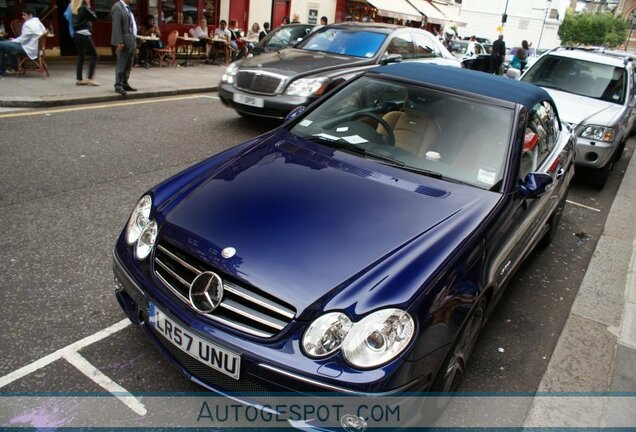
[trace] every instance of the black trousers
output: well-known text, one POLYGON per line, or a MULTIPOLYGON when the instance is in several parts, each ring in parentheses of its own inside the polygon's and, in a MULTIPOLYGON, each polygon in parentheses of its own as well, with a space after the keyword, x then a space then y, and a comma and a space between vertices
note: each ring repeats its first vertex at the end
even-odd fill
POLYGON ((91 57, 89 65, 88 79, 94 79, 95 69, 98 59, 98 55, 91 36, 81 35, 83 34, 74 33, 74 40, 77 50, 77 54, 76 79, 79 81, 83 80, 83 66, 86 53, 91 57))

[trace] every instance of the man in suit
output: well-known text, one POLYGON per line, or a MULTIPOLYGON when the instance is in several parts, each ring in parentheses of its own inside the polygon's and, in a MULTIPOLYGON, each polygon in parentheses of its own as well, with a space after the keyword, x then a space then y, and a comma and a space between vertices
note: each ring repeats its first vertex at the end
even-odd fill
POLYGON ((490 65, 489 72, 495 74, 499 74, 499 71, 505 57, 506 50, 505 45, 502 34, 500 34, 497 39, 493 44, 491 52, 490 61, 490 65))
POLYGON ((118 0, 112 7, 111 11, 112 21, 111 45, 116 46, 116 55, 117 59, 116 68, 116 74, 114 88, 116 92, 122 95, 126 95, 128 91, 136 91, 136 89, 130 86, 128 81, 135 57, 137 28, 134 16, 129 6, 132 0, 118 0))

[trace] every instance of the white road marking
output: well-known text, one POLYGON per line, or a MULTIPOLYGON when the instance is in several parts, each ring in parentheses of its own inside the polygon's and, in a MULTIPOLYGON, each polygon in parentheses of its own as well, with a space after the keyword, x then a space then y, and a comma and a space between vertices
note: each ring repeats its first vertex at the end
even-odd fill
POLYGON ((220 97, 216 96, 202 95, 199 96, 202 98, 209 98, 213 99, 220 100, 220 97))
POLYGON ((129 392, 100 371, 96 368, 76 351, 67 352, 63 355, 64 359, 74 366, 86 376, 116 397, 138 415, 145 416, 147 413, 145 406, 135 397, 129 392))
POLYGON ((582 204, 570 200, 566 200, 567 203, 583 208, 597 212, 599 212, 602 210, 592 207, 582 204))
POLYGON ((36 371, 61 358, 66 354, 78 351, 83 348, 99 341, 127 327, 131 324, 130 320, 126 318, 117 323, 84 338, 27 365, 0 378, 0 388, 5 386, 27 375, 36 371))

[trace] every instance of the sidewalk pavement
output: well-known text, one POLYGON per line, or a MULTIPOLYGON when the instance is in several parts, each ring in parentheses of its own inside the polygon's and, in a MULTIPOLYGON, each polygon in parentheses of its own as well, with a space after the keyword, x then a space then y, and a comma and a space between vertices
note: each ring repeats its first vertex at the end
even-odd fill
MULTIPOLYGON (((634 219, 636 204, 636 158, 632 157, 612 205, 606 224, 578 293, 539 387, 539 394, 568 393, 630 392, 636 394, 636 226, 634 219)), ((0 79, 0 106, 33 108, 165 96, 190 93, 215 91, 225 66, 206 65, 194 60, 194 67, 133 68, 129 83, 139 91, 122 96, 113 92, 115 62, 99 62, 95 79, 102 84, 98 87, 75 86, 75 63, 67 60, 50 61, 50 77, 43 79, 35 71, 19 78, 11 76, 0 79)), ((532 403, 525 420, 525 426, 548 426, 599 427, 617 423, 636 426, 636 409, 618 411, 607 406, 600 406, 596 409, 572 413, 569 407, 559 406, 559 399, 539 398, 532 403)))
POLYGON ((574 407, 567 398, 535 398, 526 418, 525 426, 593 428, 614 427, 636 427, 636 412, 633 402, 636 391, 636 222, 636 159, 632 156, 609 213, 605 226, 565 324, 538 389, 539 395, 554 394, 577 394, 581 403, 574 407), (623 398, 620 404, 613 397, 623 398), (585 401, 585 396, 593 396, 585 401))
MULTIPOLYGON (((198 60, 190 61, 191 67, 169 66, 148 68, 134 67, 130 76, 130 85, 139 90, 122 96, 114 92, 115 65, 113 61, 98 62, 94 79, 102 85, 96 86, 76 86, 75 62, 64 59, 49 59, 50 77, 43 79, 37 72, 29 71, 23 76, 8 75, 0 78, 0 107, 38 108, 143 98, 216 91, 222 74, 225 69, 224 65, 207 65, 198 60)), ((85 63, 83 79, 87 79, 87 63, 85 63)))

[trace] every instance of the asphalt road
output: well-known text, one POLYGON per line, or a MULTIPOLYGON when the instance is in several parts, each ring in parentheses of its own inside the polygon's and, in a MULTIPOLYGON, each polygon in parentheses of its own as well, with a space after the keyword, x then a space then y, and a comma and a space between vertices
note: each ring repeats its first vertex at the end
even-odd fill
MULTIPOLYGON (((245 120, 223 106, 213 93, 166 100, 151 100, 37 112, 27 116, 10 117, 0 112, 0 209, 0 270, 1 278, 0 301, 0 381, 10 373, 126 318, 114 298, 111 266, 112 247, 136 200, 147 188, 191 164, 272 128, 272 123, 245 120)), ((536 390, 587 267, 635 142, 631 141, 603 191, 592 190, 577 174, 556 238, 550 247, 532 254, 525 265, 517 273, 483 333, 462 386, 462 391, 529 392, 536 390)), ((80 354, 111 380, 130 392, 202 391, 198 386, 187 381, 162 359, 138 328, 128 327, 81 349, 80 354)), ((66 359, 56 359, 0 387, 0 392, 94 392, 102 389, 66 359)))

